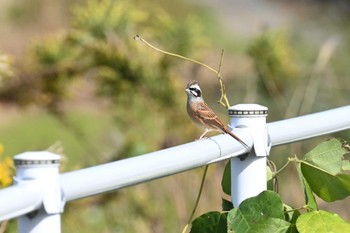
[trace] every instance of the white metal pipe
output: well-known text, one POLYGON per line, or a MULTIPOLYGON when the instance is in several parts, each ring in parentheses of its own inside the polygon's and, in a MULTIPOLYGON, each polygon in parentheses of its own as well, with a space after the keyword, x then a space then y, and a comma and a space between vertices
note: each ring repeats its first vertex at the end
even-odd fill
MULTIPOLYGON (((247 151, 242 145, 228 135, 219 135, 208 139, 204 139, 159 151, 143 155, 106 164, 67 173, 61 175, 61 183, 63 192, 67 201, 85 197, 103 192, 121 188, 188 170, 232 157, 238 156, 247 151)), ((242 137, 248 145, 252 145, 252 141, 248 134, 241 133, 242 137)))
POLYGON ((254 144, 250 153, 244 157, 238 158, 236 157, 231 159, 231 199, 234 206, 238 207, 241 202, 250 197, 255 196, 267 189, 267 184, 266 155, 268 157, 271 146, 267 132, 266 121, 267 111, 268 111, 267 107, 255 104, 240 104, 230 107, 228 111, 231 118, 230 124, 234 127, 244 127, 252 136, 254 140, 254 144))
POLYGON ((41 206, 42 202, 42 194, 38 191, 38 187, 32 183, 30 184, 23 184, 19 185, 19 184, 8 187, 0 191, 0 222, 9 219, 23 215, 28 213, 37 209, 41 206))
POLYGON ((44 208, 39 208, 37 211, 33 212, 33 218, 32 215, 26 215, 19 217, 18 228, 18 232, 21 233, 26 233, 24 232, 33 233, 48 233, 46 232, 55 233, 60 233, 61 231, 61 215, 57 213, 58 214, 47 214, 44 208))
POLYGON ((267 175, 266 164, 267 157, 257 156, 249 156, 243 160, 236 158, 231 159, 231 199, 234 207, 238 207, 241 202, 250 197, 258 195, 261 192, 267 189, 267 175))
MULTIPOLYGON (((97 194, 104 191, 114 190, 165 176, 181 172, 232 157, 236 157, 242 154, 246 151, 239 143, 227 135, 218 135, 209 139, 197 141, 155 152, 127 159, 63 174, 61 177, 62 188, 67 201, 97 194)), ((345 107, 308 115, 268 124, 268 133, 273 146, 291 142, 294 140, 300 140, 317 136, 350 128, 350 117, 343 117, 350 115, 350 106, 345 107), (326 124, 324 117, 333 123, 326 124), (324 122, 320 125, 314 122, 324 122), (305 118, 306 123, 302 123, 305 118), (280 135, 283 139, 278 139, 280 135)), ((249 145, 252 146, 252 137, 241 129, 234 132, 249 145)))
MULTIPOLYGON (((59 181, 59 169, 58 171, 60 156, 49 152, 26 152, 14 157, 16 168, 16 174, 15 181, 18 185, 18 188, 23 187, 23 183, 32 187, 40 198, 40 202, 36 209, 28 214, 20 216, 18 220, 18 228, 20 233, 44 233, 48 232, 57 233, 61 233, 61 223, 60 214, 63 210, 64 201, 62 199, 61 191, 59 181)), ((26 193, 22 192, 22 198, 26 198, 26 193)))
POLYGON ((348 129, 350 128, 350 105, 342 107, 320 112, 288 119, 275 122, 268 124, 268 129, 271 140, 273 146, 285 144, 319 136, 348 129))

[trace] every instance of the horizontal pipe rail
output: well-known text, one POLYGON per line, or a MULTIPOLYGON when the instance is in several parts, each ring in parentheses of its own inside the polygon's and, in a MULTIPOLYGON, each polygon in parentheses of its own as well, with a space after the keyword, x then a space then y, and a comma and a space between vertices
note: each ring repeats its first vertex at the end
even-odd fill
MULTIPOLYGON (((129 186, 181 172, 244 154, 248 151, 228 135, 218 135, 205 140, 201 140, 131 158, 67 173, 60 175, 61 188, 66 201, 69 201, 129 186)), ((347 106, 326 111, 271 123, 268 124, 268 131, 272 145, 276 146, 319 136, 343 130, 350 128, 350 106, 347 106)), ((39 195, 29 187, 23 187, 15 185, 0 191, 0 221, 19 216, 29 212, 36 208, 41 200, 39 195)), ((238 130, 234 132, 250 146, 252 145, 252 138, 243 130, 238 130)))
MULTIPOLYGON (((200 140, 151 153, 106 164, 67 173, 61 175, 61 183, 63 192, 67 201, 76 199, 96 194, 129 186, 192 169, 246 153, 247 149, 228 135, 219 135, 212 138, 200 140)), ((242 139, 246 141, 248 145, 252 145, 252 140, 247 133, 244 137, 242 132, 242 139)))
POLYGON ((274 146, 295 142, 328 134, 345 130, 350 128, 350 105, 342 107, 320 112, 302 116, 270 123, 268 125, 268 129, 271 140, 274 146))
POLYGON ((14 218, 26 214, 39 208, 42 204, 43 199, 41 194, 36 185, 30 184, 22 184, 20 185, 14 185, 0 191, 0 222, 9 219, 14 218))
MULTIPOLYGON (((218 135, 206 140, 202 140, 139 156, 103 165, 93 167, 77 171, 66 173, 61 176, 62 188, 67 201, 76 199, 92 195, 106 191, 118 189, 158 178, 188 170, 225 159, 225 158, 238 156, 247 151, 238 143, 226 135, 218 135)), ((272 145, 280 145, 335 132, 350 128, 350 106, 339 108, 280 121, 268 124, 268 130, 272 145)), ((244 135, 243 132, 237 131, 236 134, 245 141, 250 139, 248 135, 244 135)), ((251 145, 251 140, 247 145, 251 145)))

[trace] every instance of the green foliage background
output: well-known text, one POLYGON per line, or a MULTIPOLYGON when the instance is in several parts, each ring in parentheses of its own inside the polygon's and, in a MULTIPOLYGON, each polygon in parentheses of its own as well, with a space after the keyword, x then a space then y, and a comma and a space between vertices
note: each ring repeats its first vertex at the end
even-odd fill
MULTIPOLYGON (((269 107, 269 122, 347 104, 349 97, 348 60, 350 44, 348 27, 346 15, 338 14, 339 18, 317 22, 326 29, 336 30, 340 39, 330 37, 324 41, 318 41, 298 31, 276 30, 265 28, 257 35, 247 38, 237 33, 233 35, 223 28, 211 9, 200 8, 196 5, 177 1, 169 3, 160 2, 93 0, 89 1, 54 1, 49 4, 62 7, 63 30, 51 30, 47 27, 44 35, 32 37, 27 40, 25 52, 19 55, 0 53, 0 106, 4 113, 0 115, 0 143, 4 145, 6 155, 13 155, 29 150, 50 150, 63 155, 62 172, 133 156, 193 140, 201 134, 186 116, 184 88, 188 80, 197 79, 203 84, 206 100, 224 120, 226 111, 215 104, 219 94, 215 75, 196 65, 158 53, 132 37, 137 33, 160 48, 203 61, 216 68, 220 59, 220 51, 223 47, 226 51, 222 72, 231 104, 246 102, 258 103, 269 107)), ((63 216, 63 232, 180 232, 192 208, 200 180, 201 171, 196 170, 115 192, 68 203, 63 216)), ((9 3, 3 9, 7 9, 0 19, 12 26, 24 31, 40 21, 54 17, 44 0, 35 0, 36 8, 24 1, 9 3)), ((219 164, 210 167, 208 178, 198 213, 221 208, 220 195, 220 181, 224 167, 219 164)), ((284 163, 288 154, 301 154, 317 142, 309 142, 273 149, 271 158, 279 165, 284 163)), ((281 195, 296 206, 302 201, 303 197, 293 195, 288 187, 281 190, 281 195)), ((289 182, 295 171, 281 176, 281 182, 289 182)), ((12 233, 17 226, 12 220, 7 229, 12 233)), ((348 138, 348 133, 344 132, 338 135, 348 138)))

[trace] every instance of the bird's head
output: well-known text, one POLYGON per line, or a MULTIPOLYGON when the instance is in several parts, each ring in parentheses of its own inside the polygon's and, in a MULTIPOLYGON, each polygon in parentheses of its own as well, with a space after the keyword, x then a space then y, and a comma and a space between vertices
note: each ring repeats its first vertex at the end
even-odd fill
POLYGON ((187 84, 186 92, 187 92, 188 97, 197 98, 201 98, 202 96, 202 92, 198 82, 194 80, 192 81, 191 82, 187 84))

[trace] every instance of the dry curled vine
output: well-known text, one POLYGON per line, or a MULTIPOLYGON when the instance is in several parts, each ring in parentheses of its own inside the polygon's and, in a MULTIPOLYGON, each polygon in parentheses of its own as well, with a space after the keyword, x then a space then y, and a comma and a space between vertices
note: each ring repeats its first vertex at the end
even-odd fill
POLYGON ((221 74, 220 72, 223 60, 224 54, 224 50, 222 50, 221 55, 221 57, 218 70, 216 70, 208 65, 199 61, 174 53, 163 50, 156 47, 148 42, 139 35, 135 35, 134 38, 135 40, 139 40, 147 45, 153 49, 164 54, 172 56, 189 61, 202 66, 208 69, 216 74, 220 86, 221 96, 218 102, 220 104, 226 108, 229 108, 230 106, 228 99, 227 100, 226 90, 222 80, 221 74))

